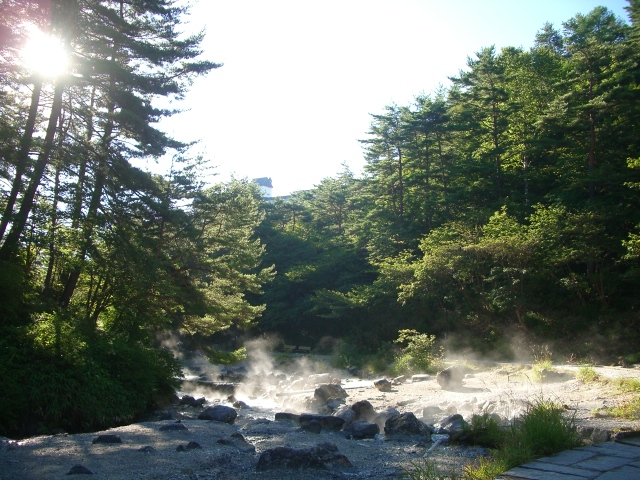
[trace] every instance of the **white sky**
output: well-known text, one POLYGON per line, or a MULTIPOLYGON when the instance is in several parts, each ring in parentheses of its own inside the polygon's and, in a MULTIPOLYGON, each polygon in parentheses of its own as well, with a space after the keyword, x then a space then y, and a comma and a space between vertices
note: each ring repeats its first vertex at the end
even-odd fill
POLYGON ((199 0, 193 8, 190 23, 196 30, 205 27, 207 33, 203 46, 206 58, 225 65, 195 82, 182 106, 191 109, 166 121, 161 126, 180 140, 201 140, 192 152, 202 154, 217 167, 218 181, 227 181, 232 175, 238 178, 272 177, 275 195, 285 195, 293 191, 311 188, 324 178, 336 176, 345 161, 355 174, 360 174, 364 163, 360 139, 366 138, 372 114, 382 113, 384 106, 393 103, 408 105, 421 92, 430 93, 465 66, 467 57, 494 43, 498 49, 507 46, 531 48, 537 31, 548 21, 557 27, 577 13, 587 13, 600 4, 607 7, 626 21, 626 0, 199 0))

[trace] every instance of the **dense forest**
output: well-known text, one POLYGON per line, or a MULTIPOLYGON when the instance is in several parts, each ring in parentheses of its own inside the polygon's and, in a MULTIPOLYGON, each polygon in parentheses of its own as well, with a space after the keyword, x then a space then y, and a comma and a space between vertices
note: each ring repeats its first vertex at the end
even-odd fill
POLYGON ((637 353, 640 336, 640 79, 640 0, 628 1, 629 23, 602 7, 567 20, 559 29, 544 24, 531 49, 486 47, 468 58, 467 66, 438 91, 418 95, 410 105, 390 105, 373 117, 361 141, 367 164, 362 176, 345 171, 287 199, 265 200, 254 183, 240 179, 213 185, 206 181, 207 159, 189 156, 189 144, 172 139, 157 127, 160 119, 180 112, 169 106, 184 96, 193 80, 222 66, 201 58, 202 34, 183 35, 186 8, 170 0, 10 0, 0 4, 0 109, 0 379, 0 435, 27 435, 61 427, 74 432, 131 421, 172 396, 180 366, 161 340, 170 331, 205 349, 213 343, 234 346, 230 340, 243 335, 276 335, 288 343, 383 355, 400 330, 413 329, 447 340, 449 349, 465 348, 508 359, 514 337, 523 345, 552 344, 567 354, 586 358, 637 353), (66 71, 57 75, 37 71, 23 61, 22 48, 34 26, 60 41, 70 58, 66 71), (171 170, 156 176, 136 167, 137 160, 171 158, 171 170))

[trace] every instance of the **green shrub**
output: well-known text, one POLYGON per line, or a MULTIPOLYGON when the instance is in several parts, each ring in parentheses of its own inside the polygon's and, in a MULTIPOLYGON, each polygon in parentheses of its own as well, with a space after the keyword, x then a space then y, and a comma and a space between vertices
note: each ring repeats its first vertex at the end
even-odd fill
POLYGON ((600 377, 593 367, 589 366, 581 366, 576 374, 576 378, 580 380, 584 383, 589 383, 594 382, 600 379, 600 377))
POLYGON ((399 336, 393 343, 405 344, 400 353, 396 358, 393 370, 395 374, 405 374, 422 373, 438 368, 442 365, 444 353, 442 347, 437 347, 435 335, 420 333, 415 330, 404 329, 399 331, 399 336))

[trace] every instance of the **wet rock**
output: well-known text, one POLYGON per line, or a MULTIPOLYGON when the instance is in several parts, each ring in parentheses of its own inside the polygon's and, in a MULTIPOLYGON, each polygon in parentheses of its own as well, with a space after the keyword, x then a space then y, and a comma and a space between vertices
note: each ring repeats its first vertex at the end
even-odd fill
POLYGON ((156 449, 154 447, 150 446, 143 446, 138 449, 139 452, 146 453, 155 453, 156 451, 156 449))
POLYGON ((66 475, 87 474, 92 474, 94 473, 82 465, 78 464, 73 466, 66 475))
POLYGON ((345 423, 343 419, 335 416, 327 415, 303 414, 299 418, 299 423, 302 427, 304 424, 315 420, 321 425, 322 429, 326 430, 337 431, 341 430, 344 424, 345 423))
POLYGON ((396 435, 408 435, 413 436, 418 435, 424 437, 430 438, 431 430, 428 425, 417 419, 412 412, 408 412, 389 417, 385 422, 384 431, 387 436, 396 435))
POLYGON ((203 397, 196 399, 192 396, 188 395, 184 395, 181 399, 179 403, 179 405, 185 405, 190 406, 196 408, 202 407, 206 402, 206 399, 203 397))
POLYGON ((122 443, 122 441, 120 437, 116 435, 110 434, 103 434, 93 439, 92 443, 95 444, 111 444, 122 443))
POLYGON ((280 422, 289 422, 293 423, 298 424, 300 419, 300 415, 298 414, 291 413, 285 412, 279 412, 275 414, 275 421, 280 422))
POLYGON ((245 402, 241 401, 236 401, 232 403, 232 404, 235 409, 245 409, 250 408, 245 402))
POLYGON ((206 408, 198 417, 198 419, 203 420, 209 420, 232 424, 234 423, 237 417, 237 413, 235 409, 222 405, 218 405, 206 408))
POLYGON ((375 438, 380 432, 380 428, 376 423, 372 423, 362 420, 357 420, 345 428, 343 432, 346 436, 355 439, 375 438))
POLYGON ((392 383, 388 380, 386 379, 381 379, 374 381, 374 387, 380 391, 384 392, 391 391, 392 387, 392 383))
POLYGON ((439 385, 444 389, 457 389, 462 387, 462 383, 465 376, 469 371, 466 367, 454 365, 446 368, 438 373, 436 376, 436 380, 439 385))
POLYGON ((256 471, 261 471, 277 469, 292 469, 297 470, 301 469, 340 470, 352 470, 353 466, 346 456, 339 453, 335 450, 329 450, 322 446, 318 445, 317 447, 298 449, 287 447, 278 447, 266 450, 261 454, 256 467, 256 471))

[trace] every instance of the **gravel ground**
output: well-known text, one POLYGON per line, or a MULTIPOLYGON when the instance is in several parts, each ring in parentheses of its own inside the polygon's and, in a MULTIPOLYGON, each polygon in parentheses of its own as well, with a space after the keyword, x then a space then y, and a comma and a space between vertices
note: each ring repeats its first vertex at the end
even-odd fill
MULTIPOLYGON (((275 411, 294 411, 297 399, 306 399, 308 395, 287 395, 288 406, 241 409, 234 425, 197 419, 198 410, 190 407, 174 408, 174 415, 181 418, 186 430, 161 431, 160 426, 174 424, 175 420, 145 422, 88 434, 44 436, 18 441, 3 440, 0 444, 0 479, 69 479, 68 473, 73 466, 82 465, 92 472, 95 479, 255 479, 400 478, 413 463, 421 462, 432 444, 413 439, 400 441, 379 439, 350 440, 335 432, 308 433, 286 422, 273 422, 275 411), (353 468, 337 471, 303 470, 255 471, 261 451, 279 446, 300 448, 314 446, 322 442, 330 442, 351 461, 353 468), (255 450, 218 443, 221 439, 230 439, 233 433, 240 433, 255 450), (106 433, 120 436, 121 444, 92 444, 97 435, 106 433), (186 447, 190 442, 196 442, 202 447, 177 451, 179 446, 186 447), (140 451, 144 447, 152 447, 151 452, 140 451)), ((493 412, 505 417, 513 417, 524 411, 527 402, 536 399, 549 399, 563 403, 581 428, 596 429, 596 442, 609 432, 618 429, 640 429, 640 422, 623 421, 595 414, 598 408, 615 405, 629 397, 617 390, 611 382, 583 383, 575 379, 575 367, 557 367, 555 371, 565 373, 553 382, 535 383, 528 367, 498 364, 475 372, 465 378, 463 388, 453 391, 442 390, 434 379, 397 385, 389 392, 380 392, 372 387, 372 380, 345 378, 342 384, 349 395, 345 401, 347 406, 359 400, 369 400, 377 412, 391 406, 402 412, 412 411, 420 419, 425 407, 439 406, 443 411, 460 413, 468 417, 472 412, 493 412)), ((461 471, 463 465, 486 453, 485 449, 445 445, 437 447, 428 457, 443 471, 461 471)), ((640 379, 640 370, 600 367, 595 370, 604 378, 613 379, 622 376, 640 379)), ((237 397, 250 405, 259 403, 259 398, 237 397)), ((424 418, 429 423, 436 423, 431 418, 424 418)))

